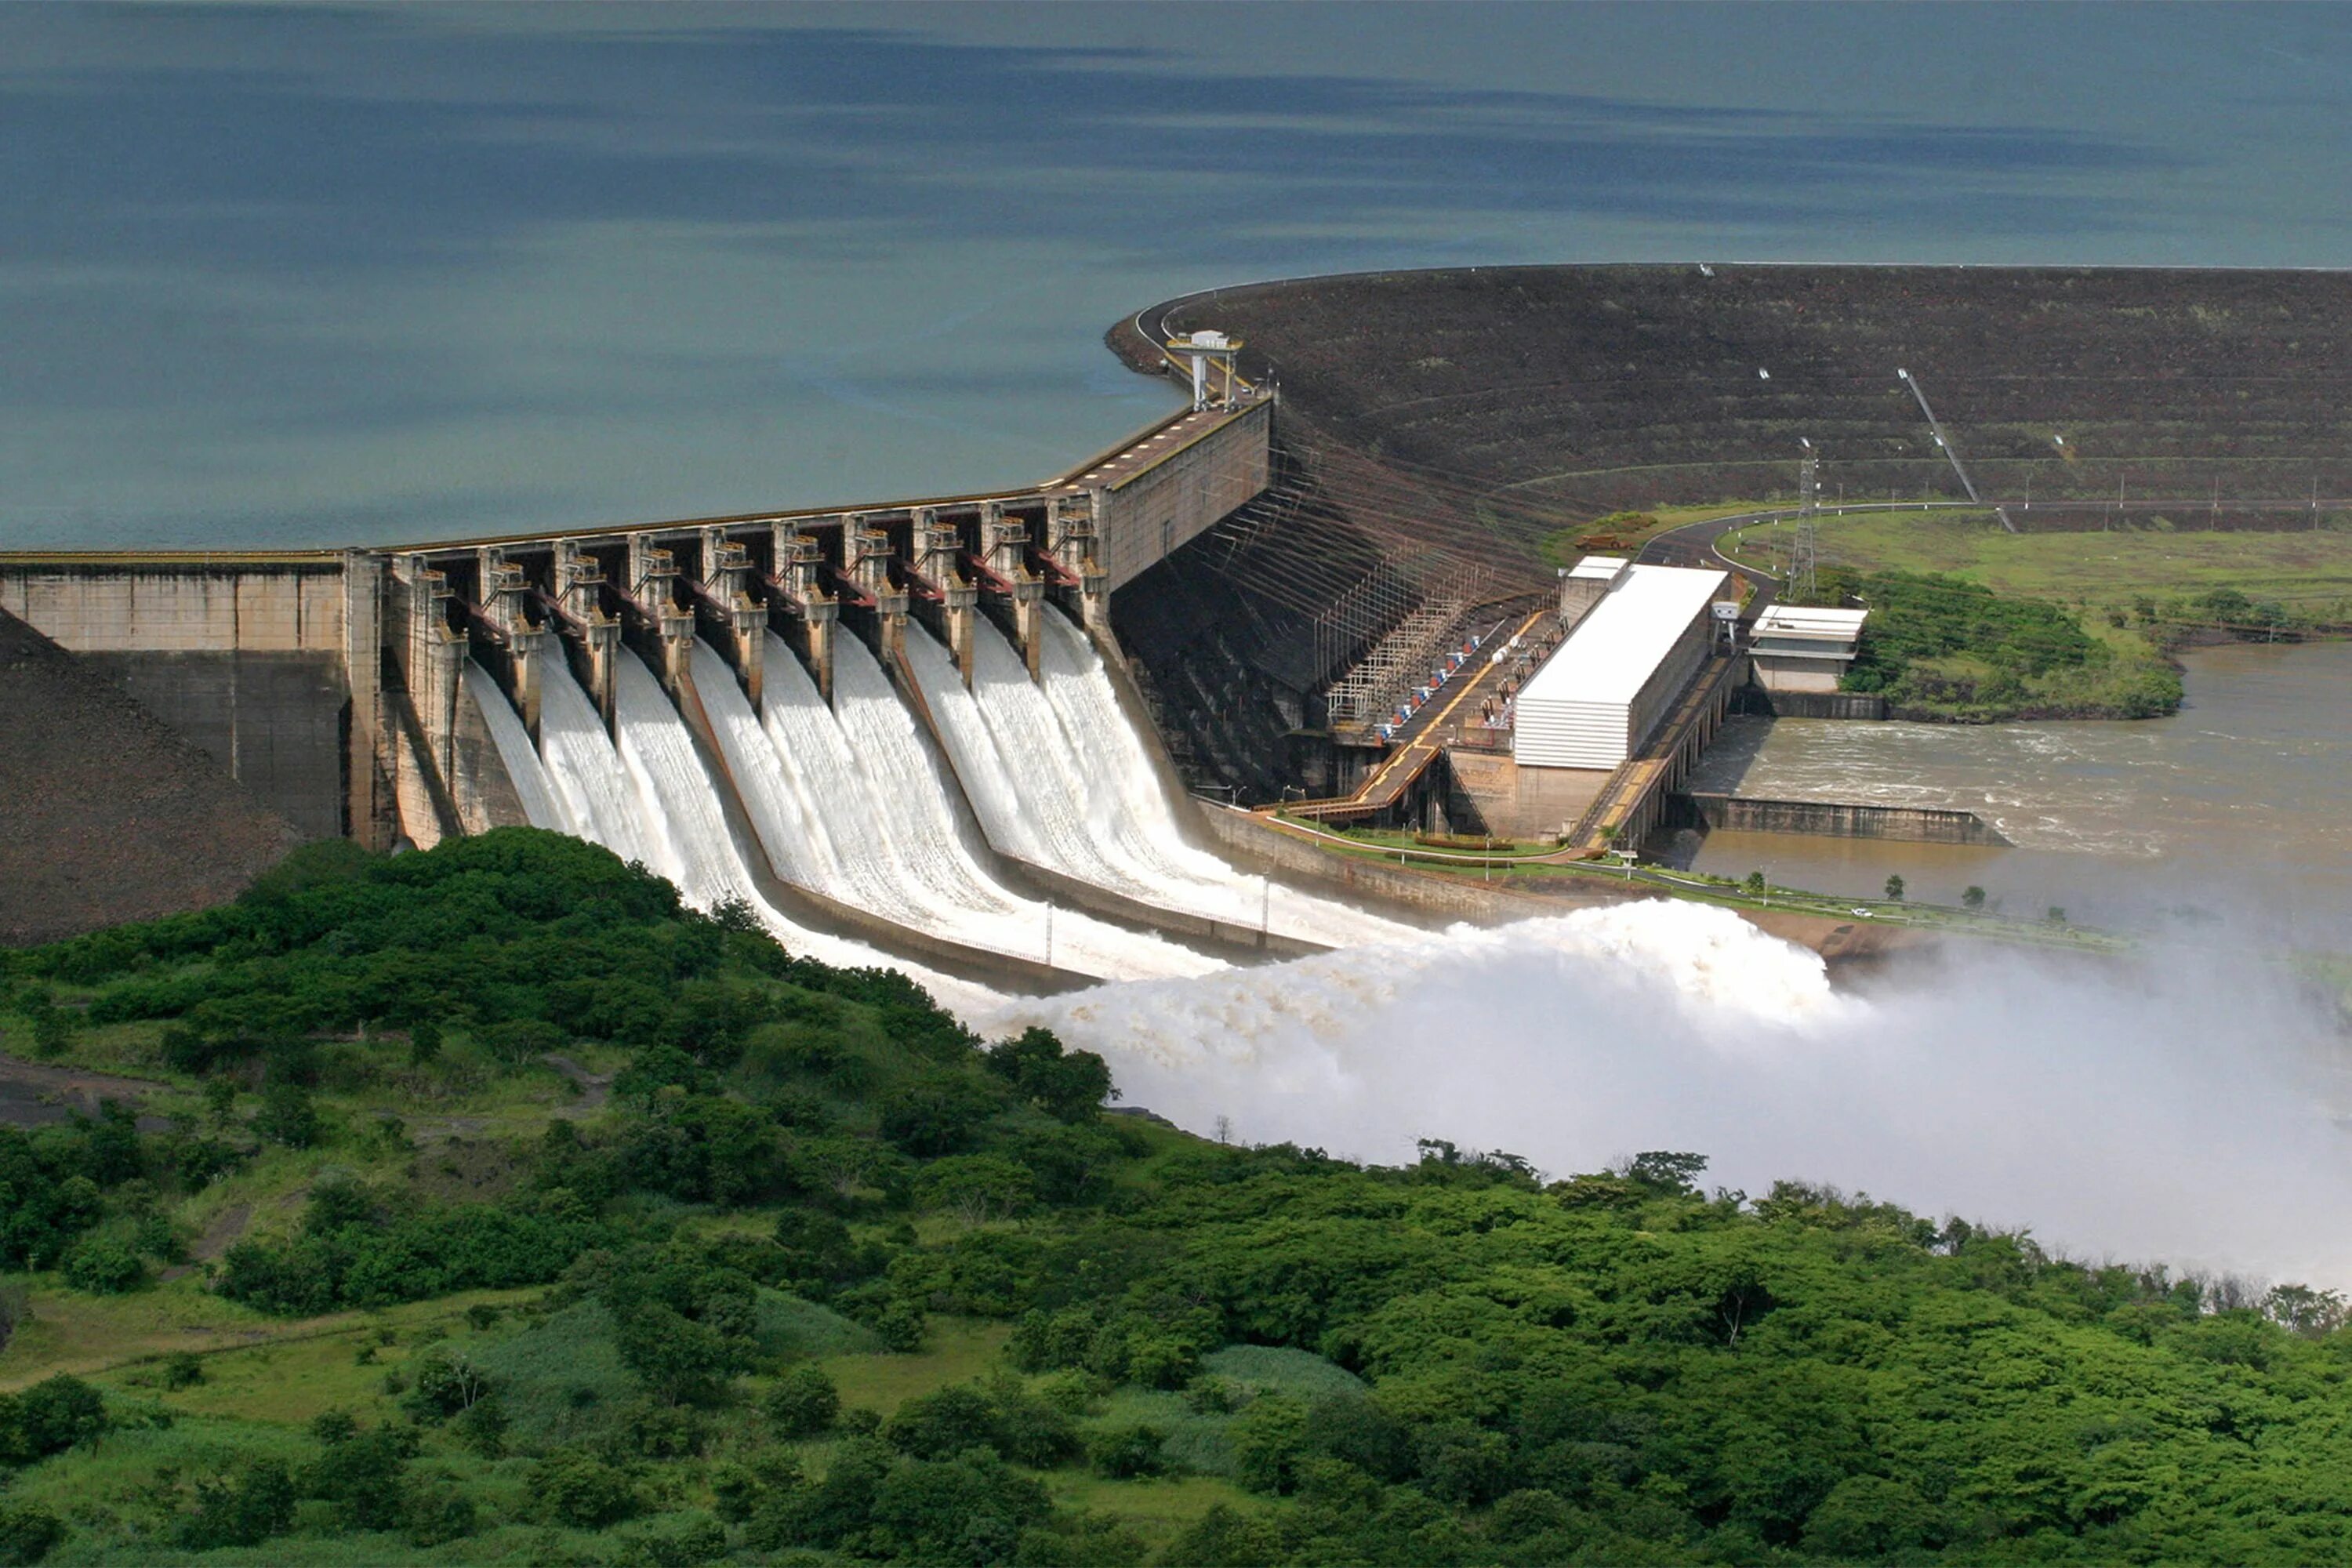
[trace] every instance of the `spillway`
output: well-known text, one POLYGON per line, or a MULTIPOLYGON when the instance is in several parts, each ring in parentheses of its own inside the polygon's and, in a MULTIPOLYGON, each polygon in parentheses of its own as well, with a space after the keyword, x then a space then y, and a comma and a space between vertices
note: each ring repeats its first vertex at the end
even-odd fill
POLYGON ((583 837, 561 801, 553 781, 523 725, 491 676, 469 658, 461 673, 465 689, 486 724, 530 826, 583 837))
POLYGON ((909 629, 908 658, 967 795, 990 840, 999 850, 1156 908, 1201 916, 1333 946, 1409 940, 1420 933, 1398 922, 1241 872, 1186 843, 1171 800, 1118 703, 1107 672, 1084 634, 1054 612, 1044 614, 1043 682, 1032 680, 1020 656, 991 622, 976 622, 974 688, 968 693, 944 648, 909 629))
POLYGON ((641 826, 643 813, 621 768, 602 718, 560 659, 545 660, 541 687, 541 751, 546 772, 569 825, 565 830, 610 848, 625 861, 654 864, 641 826))
MULTIPOLYGON (((741 900, 789 951, 840 967, 887 967, 904 972, 942 1004, 971 1020, 997 1010, 1005 998, 992 990, 797 924, 761 897, 728 827, 718 787, 683 721, 649 670, 633 656, 622 655, 616 669, 617 744, 607 733, 596 710, 560 660, 549 660, 541 684, 541 752, 553 797, 570 816, 569 831, 642 863, 676 884, 688 903, 708 910, 730 899, 741 900)), ((498 706, 513 717, 502 695, 492 691, 498 706)))
POLYGON ((772 635, 764 647, 764 697, 757 718, 717 652, 699 643, 693 653, 696 683, 746 807, 773 868, 785 879, 895 924, 979 949, 1104 978, 1143 978, 1208 973, 1224 965, 1179 944, 1023 897, 996 881, 959 832, 948 780, 923 745, 916 723, 862 642, 845 637, 835 647, 835 707, 828 707, 788 646, 772 635))

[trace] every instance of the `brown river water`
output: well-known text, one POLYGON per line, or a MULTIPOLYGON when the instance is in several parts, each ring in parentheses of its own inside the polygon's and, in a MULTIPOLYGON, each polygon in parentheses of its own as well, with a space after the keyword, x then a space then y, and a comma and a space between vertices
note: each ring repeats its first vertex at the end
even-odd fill
POLYGON ((1734 877, 1761 868, 1774 884, 1874 898, 1890 874, 1900 874, 1911 900, 1956 904, 1970 884, 2008 912, 2038 915, 2054 904, 2072 920, 2138 926, 2242 919, 2307 940, 2352 929, 2352 644, 2232 646, 2186 654, 2186 703, 2176 716, 2156 721, 1961 725, 1737 718, 1725 727, 1689 786, 1761 798, 1837 800, 1973 810, 2015 847, 1973 847, 1754 833, 1675 834, 1652 843, 1653 852, 1675 864, 1734 877))

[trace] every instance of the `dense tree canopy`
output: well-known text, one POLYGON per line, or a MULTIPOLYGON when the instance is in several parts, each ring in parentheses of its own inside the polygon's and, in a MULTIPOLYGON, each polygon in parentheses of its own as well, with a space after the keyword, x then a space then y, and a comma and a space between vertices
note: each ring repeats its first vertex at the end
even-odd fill
POLYGON ((1706 1189, 1701 1154, 1664 1150, 1563 1181, 1433 1136, 1411 1167, 1361 1167, 1311 1149, 1223 1147, 1098 1109, 1112 1089, 1101 1061, 1039 1030, 982 1043, 898 976, 832 971, 679 907, 667 885, 572 841, 518 831, 383 861, 321 847, 228 909, 79 940, 10 960, 17 1027, 30 992, 131 1033, 203 1110, 146 1135, 121 1109, 31 1132, 0 1129, 0 1263, 64 1291, 151 1288, 144 1260, 179 1257, 172 1207, 247 1162, 282 1161, 303 1195, 282 1226, 229 1247, 207 1267, 210 1289, 284 1319, 521 1285, 546 1288, 519 1308, 477 1307, 469 1337, 410 1354, 363 1420, 340 1412, 202 1473, 154 1474, 79 1513, 12 1500, 146 1405, 67 1377, 0 1396, 0 1460, 21 1482, 0 1504, 0 1545, 18 1557, 246 1548, 294 1532, 362 1535, 389 1557, 499 1529, 608 1533, 619 1562, 691 1563, 724 1556, 918 1563, 2089 1562, 2309 1563, 2352 1558, 2352 1343, 2337 1298, 2053 1259, 2028 1237, 1785 1183, 1759 1197, 1706 1189), (612 1052, 611 1099, 499 1146, 505 1188, 493 1202, 449 1196, 372 1104, 466 1071, 505 1082, 562 1053, 612 1052), (994 1323, 1003 1352, 862 1408, 815 1357, 925 1354, 949 1323, 994 1323), (1155 1534, 1118 1505, 1170 1473, 1223 1489, 1155 1534), (315 1094, 313 1142, 265 1144, 273 1082, 315 1094), (1085 1483, 1096 1511, 1055 1500, 1085 1483))

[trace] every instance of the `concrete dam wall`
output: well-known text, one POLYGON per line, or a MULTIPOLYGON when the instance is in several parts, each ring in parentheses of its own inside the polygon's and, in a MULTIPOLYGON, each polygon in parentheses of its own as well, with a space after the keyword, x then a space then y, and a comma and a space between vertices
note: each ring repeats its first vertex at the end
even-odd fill
MULTIPOLYGON (((1271 404, 1255 398, 1172 417, 1062 479, 1013 494, 375 549, 277 553, 0 555, 0 612, 72 666, 87 689, 110 690, 299 836, 346 835, 380 849, 526 822, 572 831, 656 866, 701 904, 744 899, 798 943, 858 963, 912 957, 941 973, 1049 990, 1097 978, 1188 973, 1205 963, 1328 947, 1317 910, 1207 857, 1109 628, 1110 595, 1265 486, 1271 404), (1165 819, 1157 836, 1115 842, 1089 792, 1120 796, 1119 819, 1165 819)), ((13 813, 101 802, 35 775, 13 813)), ((117 817, 90 837, 136 848, 136 823, 117 817)), ((47 851, 28 833, 18 849, 29 868, 47 851)))
POLYGON ((1758 799, 1715 794, 1685 794, 1675 797, 1676 813, 1715 830, 1787 834, 2005 847, 2011 842, 1971 811, 1891 806, 1873 804, 1758 799))

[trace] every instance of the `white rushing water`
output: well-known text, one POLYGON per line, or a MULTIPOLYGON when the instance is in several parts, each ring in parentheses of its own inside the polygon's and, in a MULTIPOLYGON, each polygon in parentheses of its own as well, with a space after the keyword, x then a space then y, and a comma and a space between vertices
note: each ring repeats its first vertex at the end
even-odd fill
POLYGON ((463 685, 488 730, 530 826, 581 837, 568 809, 563 805, 543 762, 532 745, 524 725, 489 673, 469 658, 462 670, 463 685))
POLYGON ((649 670, 634 655, 618 656, 616 688, 619 741, 616 746, 587 697, 559 661, 550 660, 541 679, 541 747, 552 795, 572 824, 565 829, 641 863, 675 884, 688 903, 707 910, 730 899, 741 899, 789 951, 842 967, 890 967, 907 973, 945 1006, 970 1019, 999 1010, 1007 998, 988 988, 931 971, 854 942, 807 930, 762 898, 729 831, 718 790, 683 721, 649 670))
POLYGON ((1202 1134, 1316 1145, 1359 1159, 1411 1163, 1418 1137, 1518 1153, 1555 1175, 1591 1170, 1644 1150, 1691 1150, 1712 1157, 1707 1179, 1761 1195, 1777 1178, 1836 1184, 1938 1215, 2032 1228, 2042 1244, 2092 1258, 2148 1260, 2352 1287, 2352 1253, 2339 1219, 2352 1197, 2346 1046, 2329 1007, 2297 990, 2291 974, 2244 953, 2177 948, 2112 964, 1977 949, 1853 994, 1832 992, 1822 961, 1718 909, 1655 900, 1601 908, 1486 931, 1459 927, 1406 948, 1365 948, 1193 980, 1134 984, 1014 1005, 995 1028, 1040 1023, 1107 1058, 1125 1099, 1202 1134))
POLYGON ((1334 946, 1410 940, 1420 933, 1399 922, 1239 871, 1186 842, 1175 813, 1185 804, 1171 799, 1120 708, 1100 659, 1081 631, 1048 610, 1040 682, 1032 680, 1013 647, 984 618, 976 624, 974 689, 967 693, 950 657, 935 641, 909 630, 908 656, 957 773, 990 840, 1001 850, 1153 907, 1213 918, 1334 946))
POLYGON ((549 777, 569 826, 566 830, 610 848, 625 861, 653 864, 642 827, 643 811, 618 761, 603 719, 561 659, 543 660, 541 680, 541 750, 549 777))
POLYGON ((995 882, 958 833, 946 780, 922 748, 914 723, 866 648, 854 637, 840 638, 835 653, 835 714, 787 646, 771 635, 766 647, 761 714, 756 718, 722 658, 700 643, 694 652, 696 683, 770 862, 784 879, 889 922, 983 950, 1105 978, 1199 973, 1223 967, 1219 961, 1171 942, 1021 897, 995 882))

